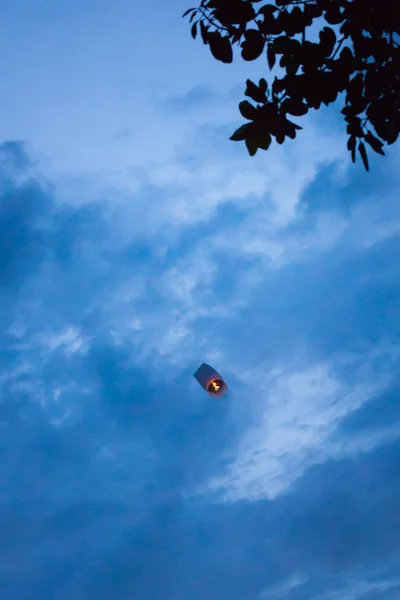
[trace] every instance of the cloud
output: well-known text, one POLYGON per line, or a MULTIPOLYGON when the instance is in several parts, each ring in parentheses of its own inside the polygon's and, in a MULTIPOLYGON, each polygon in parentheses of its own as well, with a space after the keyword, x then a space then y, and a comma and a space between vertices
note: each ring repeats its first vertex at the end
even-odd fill
POLYGON ((249 158, 244 145, 231 143, 228 136, 241 124, 237 104, 243 97, 243 81, 265 75, 263 64, 221 65, 200 45, 188 43, 187 23, 176 26, 186 2, 171 6, 156 0, 139 12, 127 1, 116 8, 97 1, 33 9, 24 25, 13 2, 4 11, 3 54, 11 60, 2 95, 3 137, 30 142, 7 141, 0 149, 0 460, 0 589, 2 597, 18 600, 100 600, 141 598, 263 600, 318 600, 335 595, 346 600, 392 600, 398 595, 400 470, 398 362, 400 309, 399 264, 398 152, 394 146, 385 158, 371 157, 371 173, 349 161, 340 114, 324 109, 300 121, 304 128, 296 140, 249 158), (229 382, 229 394, 220 402, 213 402, 191 375, 204 360, 214 365, 229 382), (66 50, 72 31, 76 42, 70 54, 66 50))
POLYGON ((284 582, 262 591, 259 596, 259 600, 278 600, 281 598, 288 598, 292 593, 294 589, 296 591, 293 593, 298 593, 298 587, 302 588, 308 581, 308 578, 301 574, 295 574, 284 581, 284 582))
MULTIPOLYGON (((283 593, 285 580, 294 593, 309 594, 336 588, 326 577, 330 569, 342 577, 354 564, 396 560, 396 548, 382 515, 371 521, 370 507, 381 506, 387 514, 398 497, 397 488, 389 496, 388 480, 396 480, 397 425, 392 408, 396 391, 398 296, 398 237, 395 195, 390 188, 379 206, 375 194, 345 212, 310 201, 323 190, 324 165, 294 166, 297 149, 281 167, 276 154, 264 179, 265 162, 244 163, 238 148, 220 163, 222 133, 206 128, 197 154, 180 151, 173 166, 158 164, 136 173, 138 185, 134 193, 112 189, 91 202, 73 201, 42 176, 27 154, 22 164, 12 157, 27 151, 23 145, 5 147, 4 214, 13 215, 20 237, 6 269, 3 311, 4 326, 1 341, 1 434, 5 457, 0 475, 0 511, 14 540, 0 571, 5 594, 29 600, 36 596, 104 598, 144 593, 151 598, 167 592, 172 597, 258 597, 263 589, 283 593), (230 393, 225 403, 210 403, 191 375, 203 359, 216 365, 228 380, 230 393), (373 549, 366 549, 361 533, 368 520, 373 549), (41 239, 40 254, 26 251, 31 239, 41 239), (282 182, 285 192, 282 197, 272 181, 282 182), (309 185, 316 173, 320 188, 309 185), (379 477, 385 463, 391 474, 379 477), (24 198, 24 203, 8 202, 7 198, 24 198), (350 490, 356 480, 360 495, 350 490), (208 157, 205 145, 214 140, 208 157), (379 405, 380 422, 373 419, 379 405), (320 534, 328 531, 329 543, 320 534)), ((342 184, 343 202, 352 191, 352 175, 331 164, 342 184)))
MULTIPOLYGON (((388 439, 387 432, 379 439, 367 438, 367 448, 363 449, 354 437, 349 444, 343 444, 340 432, 337 440, 339 425, 344 418, 358 410, 372 398, 386 390, 391 384, 399 354, 399 347, 389 347, 373 353, 358 371, 354 371, 351 381, 341 382, 337 364, 320 364, 295 372, 277 368, 263 377, 264 367, 242 374, 243 379, 257 382, 257 389, 247 388, 252 397, 260 398, 257 422, 242 438, 236 451, 229 453, 234 455, 227 473, 209 481, 207 489, 221 493, 226 501, 274 499, 284 492, 314 464, 322 463, 331 459, 373 448, 388 439), (374 365, 377 355, 387 366, 382 374, 374 365)), ((397 428, 393 434, 398 437, 397 428)))
POLYGON ((400 585, 400 578, 391 578, 389 579, 357 581, 350 581, 343 586, 331 592, 325 593, 323 597, 319 594, 312 597, 312 600, 318 600, 323 598, 325 600, 360 600, 377 597, 375 598, 384 597, 381 595, 385 593, 385 597, 389 599, 388 592, 398 592, 400 585))
POLYGON ((335 584, 328 584, 328 589, 321 593, 313 593, 313 582, 306 577, 298 574, 290 577, 282 583, 273 587, 265 589, 259 596, 260 600, 291 600, 295 598, 300 598, 306 600, 362 600, 384 598, 390 599, 396 597, 389 592, 397 593, 400 586, 400 579, 395 577, 391 578, 382 577, 382 574, 373 576, 372 574, 365 578, 350 575, 348 579, 335 584))
POLYGON ((200 108, 213 106, 219 99, 215 92, 205 86, 201 86, 199 85, 191 89, 180 95, 173 95, 163 98, 163 108, 174 113, 180 113, 183 111, 187 112, 200 107, 200 108))
POLYGON ((0 278, 4 286, 17 287, 28 276, 45 257, 46 231, 46 217, 49 209, 46 194, 29 179, 30 160, 19 144, 15 143, 6 143, 0 147, 1 214, 0 219, 0 278))

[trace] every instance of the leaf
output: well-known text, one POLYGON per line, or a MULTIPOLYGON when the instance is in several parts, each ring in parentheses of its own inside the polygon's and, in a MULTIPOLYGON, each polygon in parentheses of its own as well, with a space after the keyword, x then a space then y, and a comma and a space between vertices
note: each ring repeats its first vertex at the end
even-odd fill
POLYGON ((294 116, 302 116, 308 113, 308 109, 307 104, 302 101, 297 101, 293 98, 289 98, 284 101, 282 105, 282 110, 285 112, 290 114, 294 116))
POLYGON ((250 22, 254 18, 255 14, 254 8, 252 6, 247 0, 229 0, 229 2, 219 2, 214 11, 214 18, 226 27, 235 24, 245 24, 250 22))
POLYGON ((254 156, 256 153, 258 149, 258 142, 256 132, 254 132, 247 137, 246 138, 245 143, 250 156, 254 156))
POLYGON ((261 89, 253 82, 249 79, 247 79, 246 84, 246 88, 245 95, 249 97, 253 100, 258 103, 265 103, 267 100, 266 92, 261 89))
POLYGON ((354 70, 354 66, 355 62, 353 54, 350 48, 347 46, 342 49, 340 55, 339 64, 341 69, 349 76, 354 70))
POLYGON ((383 145, 383 143, 377 138, 368 130, 366 136, 365 134, 365 139, 366 141, 371 147, 374 151, 384 156, 385 154, 383 150, 382 151, 383 145))
POLYGON ((266 5, 258 11, 258 15, 263 15, 263 21, 257 21, 260 31, 268 37, 272 35, 278 35, 283 33, 283 28, 282 24, 279 20, 279 13, 277 18, 275 17, 272 11, 267 11, 268 7, 272 9, 277 10, 276 8, 271 5, 266 5))
POLYGON ((345 120, 348 124, 346 129, 349 134, 354 135, 354 136, 360 138, 364 136, 363 132, 361 120, 359 117, 353 114, 350 114, 345 117, 345 120))
POLYGON ((255 120, 257 116, 257 111, 256 107, 255 107, 246 100, 239 103, 239 109, 242 116, 247 119, 251 121, 255 120))
POLYGON ((232 63, 233 59, 233 53, 231 44, 230 40, 228 36, 224 36, 222 37, 220 33, 216 31, 208 33, 208 42, 212 53, 215 58, 220 61, 224 63, 232 63))
POLYGON ((300 57, 297 55, 290 55, 286 57, 286 55, 282 56, 281 62, 282 64, 282 59, 286 59, 285 62, 286 69, 287 75, 291 77, 295 76, 300 66, 300 57))
POLYGON ((337 81, 332 73, 324 72, 320 73, 318 82, 320 94, 320 98, 323 103, 327 106, 333 102, 337 99, 338 91, 337 81))
POLYGON ((305 4, 304 7, 304 16, 307 22, 307 24, 311 25, 314 18, 318 18, 322 16, 323 12, 321 8, 318 4, 305 4))
POLYGON ((319 44, 306 41, 302 45, 301 49, 301 53, 303 68, 304 71, 314 71, 324 64, 325 58, 323 55, 322 50, 319 44))
POLYGON ((230 34, 232 44, 240 42, 241 39, 246 29, 246 26, 241 25, 239 26, 231 26, 228 30, 229 36, 230 34))
POLYGON ((257 126, 268 126, 270 133, 275 135, 275 131, 278 126, 279 128, 279 123, 281 120, 281 116, 278 112, 278 106, 276 102, 268 102, 258 109, 257 122, 257 126))
POLYGON ((246 123, 240 127, 233 133, 229 139, 233 141, 244 141, 251 130, 252 123, 246 123))
POLYGON ((191 34, 194 40, 195 38, 196 40, 197 32, 197 25, 198 21, 197 21, 192 25, 191 30, 191 34))
POLYGON ((331 2, 328 6, 325 15, 325 19, 329 24, 333 24, 335 25, 343 22, 345 18, 345 12, 341 12, 338 2, 331 2))
POLYGON ((265 42, 264 38, 258 30, 250 29, 244 33, 245 40, 242 44, 242 58, 247 61, 252 61, 257 59, 262 53, 264 48, 265 42))
POLYGON ((361 140, 358 147, 359 151, 359 152, 363 161, 364 166, 367 172, 369 171, 369 166, 368 159, 364 143, 361 140))
POLYGON ((362 96, 364 87, 364 83, 363 74, 359 72, 349 83, 347 87, 347 91, 346 100, 348 103, 352 104, 358 100, 362 96))
POLYGON ((276 6, 273 6, 272 4, 269 4, 265 5, 259 9, 258 13, 263 15, 263 16, 268 18, 269 17, 273 16, 274 13, 278 10, 276 6))
POLYGON ((353 114, 358 115, 364 112, 368 105, 368 101, 364 97, 361 97, 354 99, 352 105, 352 110, 353 114))
POLYGON ((336 35, 334 31, 329 27, 323 27, 319 34, 320 42, 320 47, 325 57, 330 56, 333 51, 336 41, 336 35))
POLYGON ((355 159, 356 157, 355 153, 356 147, 356 138, 353 134, 352 136, 350 136, 347 143, 347 147, 349 151, 351 151, 352 162, 355 163, 355 159))
POLYGON ((290 120, 286 120, 286 124, 288 124, 296 130, 302 130, 303 128, 295 123, 291 122, 290 120))
POLYGON ((268 44, 267 51, 267 59, 270 70, 272 70, 275 64, 276 60, 276 55, 273 49, 272 44, 268 44))
POLYGON ((306 20, 302 11, 299 6, 295 6, 291 12, 287 11, 287 10, 280 13, 278 20, 286 34, 291 38, 297 34, 302 32, 306 24, 306 20))
POLYGON ((186 17, 187 15, 191 13, 196 12, 197 9, 195 8, 191 8, 187 10, 183 13, 182 18, 186 17))
POLYGON ((291 41, 289 37, 283 35, 274 39, 273 43, 272 44, 273 51, 277 54, 284 54, 290 51, 291 47, 292 39, 291 41))
POLYGON ((261 91, 266 95, 268 88, 268 84, 264 77, 259 80, 259 86, 258 86, 261 91))
POLYGON ((272 140, 270 133, 265 129, 260 129, 258 132, 258 147, 263 150, 268 150, 272 140))

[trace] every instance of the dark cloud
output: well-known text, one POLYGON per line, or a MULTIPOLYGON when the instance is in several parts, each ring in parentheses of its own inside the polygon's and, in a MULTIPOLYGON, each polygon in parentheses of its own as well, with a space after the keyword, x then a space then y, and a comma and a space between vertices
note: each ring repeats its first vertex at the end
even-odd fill
MULTIPOLYGON (((372 571, 389 578, 398 572, 400 524, 397 507, 400 501, 399 441, 373 445, 362 454, 333 458, 309 469, 275 501, 213 503, 211 496, 192 494, 212 475, 221 472, 253 417, 248 415, 259 398, 250 398, 240 381, 229 402, 213 402, 197 386, 188 391, 186 364, 159 368, 153 354, 145 360, 133 335, 119 344, 113 337, 112 324, 131 321, 132 315, 114 314, 122 305, 110 302, 132 274, 153 282, 135 305, 138 317, 167 309, 158 285, 166 268, 175 264, 202 240, 208 245, 209 232, 244 220, 245 212, 227 205, 207 222, 187 229, 187 237, 172 241, 163 257, 156 257, 152 239, 139 235, 121 244, 102 206, 75 208, 57 205, 50 187, 29 174, 32 164, 20 144, 2 148, 8 170, 2 179, 0 271, 3 279, 1 351, 0 456, 0 595, 15 600, 34 600, 38 597, 71 600, 147 598, 213 598, 255 599, 299 573, 305 578, 282 598, 302 600, 343 587, 346 580, 361 578, 372 571), (70 342, 59 341, 66 330, 73 331, 70 342)), ((365 249, 349 243, 267 273, 265 283, 252 293, 248 306, 237 311, 234 322, 203 314, 192 325, 200 336, 206 328, 225 344, 227 356, 273 365, 292 360, 306 338, 314 358, 329 360, 343 349, 365 357, 371 347, 398 331, 398 236, 394 234, 365 249)), ((358 436, 376 435, 398 423, 398 381, 376 396, 341 422, 338 440, 347 445, 358 436)), ((240 287, 234 273, 257 267, 257 260, 233 259, 219 250, 214 255, 218 286, 215 296, 228 304, 240 287)), ((323 169, 306 196, 316 195, 331 175, 323 169)), ((391 600, 394 591, 388 590, 383 600, 391 600)), ((350 183, 345 194, 354 193, 350 183)))
POLYGON ((360 160, 354 166, 350 160, 345 166, 339 160, 332 163, 321 163, 315 177, 304 190, 299 204, 299 208, 309 225, 313 223, 313 216, 322 212, 328 212, 339 213, 348 218, 357 206, 364 205, 370 202, 381 201, 388 211, 387 197, 389 192, 387 188, 387 181, 391 182, 390 189, 392 194, 398 183, 398 173, 393 169, 396 159, 392 157, 389 150, 388 157, 383 158, 370 150, 369 157, 371 172, 367 174, 360 160))
POLYGON ((30 273, 42 262, 46 255, 46 224, 45 219, 48 214, 49 206, 49 201, 47 196, 35 182, 29 179, 20 185, 14 185, 12 179, 15 169, 23 176, 29 164, 29 160, 24 153, 20 145, 8 143, 0 146, 0 178, 2 182, 0 201, 0 279, 2 289, 19 286, 30 273))
POLYGON ((199 108, 206 108, 214 105, 221 99, 211 90, 204 86, 197 86, 180 95, 167 96, 162 103, 163 108, 172 113, 180 114, 199 108))

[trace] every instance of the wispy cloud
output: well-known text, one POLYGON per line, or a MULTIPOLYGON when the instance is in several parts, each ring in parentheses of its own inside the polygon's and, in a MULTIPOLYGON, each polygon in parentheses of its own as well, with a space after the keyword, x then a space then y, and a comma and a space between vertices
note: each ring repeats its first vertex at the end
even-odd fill
POLYGON ((309 600, 362 600, 375 597, 377 598, 384 597, 383 595, 388 593, 394 591, 399 591, 400 587, 400 578, 384 578, 372 579, 373 578, 362 581, 349 581, 334 590, 327 593, 313 595, 309 600))
POLYGON ((0 131, 4 139, 28 139, 28 143, 8 141, 0 148, 0 586, 2 595, 13 600, 143 598, 198 599, 322 600, 335 593, 338 598, 392 600, 397 593, 400 529, 397 506, 400 500, 398 378, 400 303, 398 176, 396 148, 385 159, 373 158, 370 175, 348 161, 342 126, 329 110, 306 119, 299 139, 248 158, 245 147, 227 139, 240 122, 237 107, 245 78, 265 75, 262 67, 236 62, 234 68, 217 63, 200 45, 191 44, 186 26, 177 25, 185 0, 172 7, 156 0, 138 10, 131 3, 75 2, 49 8, 46 2, 23 8, 6 1, 0 43, 9 62, 0 102, 4 115, 0 131), (207 396, 191 375, 203 360, 216 366, 228 381, 229 394, 219 403, 207 396))
POLYGON ((314 593, 313 588, 315 588, 316 582, 301 574, 297 574, 290 577, 278 585, 272 586, 260 593, 259 600, 291 600, 299 597, 303 600, 366 600, 370 598, 395 598, 390 592, 396 592, 400 587, 400 579, 395 577, 391 578, 384 577, 381 575, 372 575, 364 578, 361 574, 357 577, 350 574, 346 581, 341 578, 339 582, 328 582, 328 589, 321 593, 320 592, 314 593))
MULTIPOLYGON (((257 424, 252 426, 239 443, 226 474, 211 480, 208 484, 210 491, 221 491, 223 499, 228 501, 274 499, 286 491, 311 465, 365 450, 373 450, 376 445, 388 439, 387 432, 380 438, 368 438, 367 448, 358 439, 352 439, 351 444, 341 444, 338 428, 343 418, 357 410, 372 397, 382 393, 390 385, 395 374, 400 347, 375 349, 367 359, 363 356, 363 366, 353 369, 351 380, 341 381, 340 368, 348 368, 355 364, 354 359, 348 364, 318 364, 292 373, 286 368, 276 368, 264 377, 265 366, 241 374, 248 397, 258 398, 257 424), (386 366, 383 372, 375 367, 377 355, 386 366)), ((397 428, 394 433, 398 436, 397 428)))

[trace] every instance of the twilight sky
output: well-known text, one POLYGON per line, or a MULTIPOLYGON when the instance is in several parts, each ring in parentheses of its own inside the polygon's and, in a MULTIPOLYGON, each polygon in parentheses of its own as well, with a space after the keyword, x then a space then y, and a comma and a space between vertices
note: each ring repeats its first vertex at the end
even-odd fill
POLYGON ((334 109, 308 116, 296 141, 249 158, 244 146, 227 140, 242 119, 237 110, 246 77, 265 74, 265 64, 217 64, 200 42, 193 42, 181 13, 192 5, 186 0, 163 1, 107 0, 2 0, 0 8, 0 458, 0 598, 7 600, 397 600, 400 593, 400 265, 399 148, 391 147, 386 158, 370 156, 371 174, 349 161, 343 123, 334 109), (217 402, 208 397, 191 375, 204 360, 217 368, 229 382, 229 394, 217 402))

